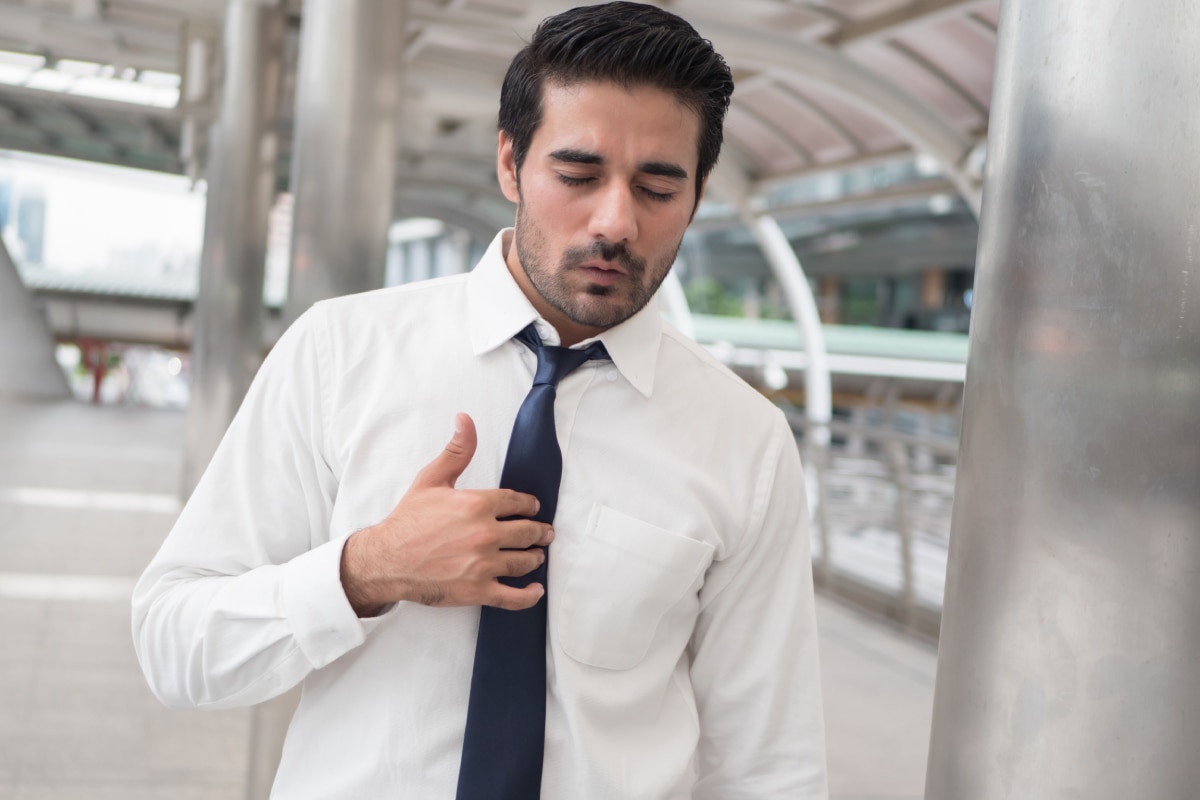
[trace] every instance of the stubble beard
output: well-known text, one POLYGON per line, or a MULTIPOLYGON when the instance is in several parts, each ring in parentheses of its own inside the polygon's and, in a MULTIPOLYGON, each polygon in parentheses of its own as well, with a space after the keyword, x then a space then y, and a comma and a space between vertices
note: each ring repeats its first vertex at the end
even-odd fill
POLYGON ((557 269, 547 268, 545 240, 540 228, 524 212, 524 204, 518 204, 514 242, 521 267, 537 292, 550 306, 577 325, 606 329, 626 321, 649 303, 674 263, 680 244, 676 243, 668 257, 655 263, 652 271, 647 272, 647 261, 630 253, 624 245, 596 242, 585 248, 569 248, 563 254, 557 269), (592 283, 585 285, 583 298, 572 290, 569 277, 581 264, 598 259, 618 263, 626 274, 626 297, 619 297, 622 288, 592 283))

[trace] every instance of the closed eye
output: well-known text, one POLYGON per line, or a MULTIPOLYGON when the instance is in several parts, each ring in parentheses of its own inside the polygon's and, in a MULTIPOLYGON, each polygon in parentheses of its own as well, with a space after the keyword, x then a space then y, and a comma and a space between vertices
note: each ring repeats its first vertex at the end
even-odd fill
POLYGON ((593 177, 577 177, 558 173, 557 176, 562 183, 568 186, 579 186, 584 185, 595 180, 593 177))
POLYGON ((668 202, 675 196, 675 192, 658 192, 645 187, 639 187, 640 191, 649 198, 657 202, 668 202))
MULTIPOLYGON (((561 173, 556 173, 557 179, 565 185, 573 187, 582 186, 596 181, 595 176, 574 176, 561 173)), ((655 202, 659 202, 663 203, 668 202, 675 197, 676 192, 660 192, 641 185, 638 189, 645 197, 655 202)))

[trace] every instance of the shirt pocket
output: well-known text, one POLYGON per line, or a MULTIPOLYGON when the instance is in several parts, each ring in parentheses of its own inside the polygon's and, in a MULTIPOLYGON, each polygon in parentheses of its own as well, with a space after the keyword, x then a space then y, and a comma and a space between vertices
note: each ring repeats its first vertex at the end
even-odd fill
POLYGON ((575 660, 596 667, 617 670, 633 668, 646 657, 663 617, 677 605, 712 559, 715 548, 706 542, 693 540, 596 503, 579 547, 566 572, 559 607, 558 641, 562 650, 575 660))

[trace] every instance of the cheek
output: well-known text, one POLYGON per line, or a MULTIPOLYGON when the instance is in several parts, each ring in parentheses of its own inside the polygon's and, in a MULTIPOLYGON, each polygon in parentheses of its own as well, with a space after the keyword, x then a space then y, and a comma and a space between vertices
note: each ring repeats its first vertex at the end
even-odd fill
POLYGON ((526 205, 532 212, 537 223, 553 235, 553 231, 568 233, 572 229, 584 225, 588 212, 588 206, 577 193, 550 190, 539 194, 535 203, 531 206, 527 199, 526 205))
POLYGON ((652 234, 659 246, 665 249, 673 247, 680 241, 690 222, 690 209, 679 211, 672 209, 672 212, 656 215, 651 215, 643 225, 643 230, 652 234))

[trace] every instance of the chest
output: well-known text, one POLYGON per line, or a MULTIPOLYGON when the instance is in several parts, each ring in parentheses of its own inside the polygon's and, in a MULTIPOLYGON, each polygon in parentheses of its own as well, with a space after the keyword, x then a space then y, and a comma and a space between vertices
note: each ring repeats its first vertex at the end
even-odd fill
MULTIPOLYGON (((564 557, 584 537, 598 505, 624 516, 721 549, 742 524, 754 489, 743 442, 717 418, 683 393, 660 387, 648 398, 630 385, 610 362, 588 362, 562 380, 555 393, 555 427, 564 465, 555 524, 564 557)), ((532 383, 534 365, 532 354, 515 347, 504 347, 478 358, 464 348, 386 370, 377 366, 364 390, 342 399, 331 418, 329 449, 339 484, 331 533, 335 538, 379 521, 397 504, 418 471, 439 453, 451 437, 455 413, 466 412, 474 419, 479 440, 475 455, 457 485, 460 489, 497 487, 516 414, 532 383)))

